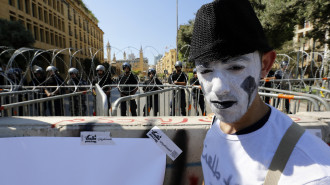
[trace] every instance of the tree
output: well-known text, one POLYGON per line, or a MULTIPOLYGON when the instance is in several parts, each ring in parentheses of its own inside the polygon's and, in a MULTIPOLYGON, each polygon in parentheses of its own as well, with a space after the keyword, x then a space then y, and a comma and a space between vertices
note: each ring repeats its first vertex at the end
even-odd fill
POLYGON ((303 25, 305 21, 310 21, 313 25, 313 31, 309 32, 306 36, 308 38, 313 38, 323 44, 330 43, 330 41, 325 39, 325 35, 327 30, 329 30, 330 20, 330 2, 327 0, 251 0, 251 3, 264 29, 267 38, 268 38, 270 45, 276 49, 281 49, 282 46, 293 38, 294 34, 294 29, 296 25, 303 25))
POLYGON ((23 47, 31 47, 35 41, 30 31, 26 30, 24 26, 19 22, 15 21, 8 21, 4 19, 0 19, 0 45, 3 46, 11 47, 17 49, 23 47))
POLYGON ((191 39, 193 30, 194 20, 190 20, 189 19, 188 24, 180 25, 180 27, 178 31, 178 57, 180 61, 185 61, 189 62, 188 60, 190 48, 191 39))

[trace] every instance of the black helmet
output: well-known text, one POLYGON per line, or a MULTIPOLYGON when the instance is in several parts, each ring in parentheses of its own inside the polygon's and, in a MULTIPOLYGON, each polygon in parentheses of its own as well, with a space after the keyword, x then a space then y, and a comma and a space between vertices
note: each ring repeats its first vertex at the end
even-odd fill
POLYGON ((182 67, 182 62, 180 61, 178 61, 175 63, 175 67, 179 67, 177 66, 182 67))
POLYGON ((70 68, 68 71, 69 74, 74 73, 74 74, 78 74, 79 70, 78 72, 78 69, 74 68, 70 68))
POLYGON ((274 75, 276 79, 282 79, 283 75, 283 72, 281 70, 277 70, 279 71, 276 71, 274 75))
POLYGON ((52 66, 48 66, 46 69, 47 72, 51 71, 56 72, 57 70, 57 68, 56 67, 51 65, 52 66))
POLYGON ((288 61, 282 61, 281 64, 281 68, 284 68, 282 67, 288 66, 288 61))
POLYGON ((155 75, 156 74, 156 70, 154 68, 150 68, 148 71, 148 75, 149 77, 150 73, 153 73, 155 75))
POLYGON ((127 66, 131 71, 131 66, 128 62, 124 62, 126 63, 123 63, 122 67, 123 71, 127 66))
POLYGON ((40 66, 34 65, 33 68, 33 73, 42 73, 43 71, 43 70, 40 66))
POLYGON ((103 65, 99 65, 96 67, 96 71, 97 71, 101 70, 105 72, 105 67, 103 65))

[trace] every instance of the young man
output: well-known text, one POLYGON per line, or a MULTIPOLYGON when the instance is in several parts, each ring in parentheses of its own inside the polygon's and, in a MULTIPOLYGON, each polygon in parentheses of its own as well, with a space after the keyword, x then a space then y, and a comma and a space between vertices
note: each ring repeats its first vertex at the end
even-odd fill
MULTIPOLYGON (((177 61, 175 64, 175 68, 176 70, 169 76, 168 83, 171 84, 183 86, 186 86, 187 84, 188 79, 186 74, 182 71, 182 63, 181 61, 177 61)), ((186 116, 186 106, 185 91, 186 90, 183 89, 179 90, 180 94, 180 106, 181 114, 182 116, 186 116)), ((170 114, 171 116, 175 116, 176 110, 175 112, 176 106, 176 91, 173 91, 173 97, 174 97, 171 102, 171 110, 170 114)), ((178 98, 178 95, 177 96, 178 98)))
MULTIPOLYGON (((120 93, 120 96, 123 97, 131 95, 133 95, 137 92, 138 88, 138 77, 131 72, 131 66, 129 63, 125 62, 122 66, 124 73, 124 74, 119 77, 119 81, 118 83, 119 87, 118 89, 120 93), (130 86, 125 86, 125 85, 129 85, 130 86)), ((136 101, 133 99, 128 102, 132 116, 137 116, 137 111, 136 113, 137 106, 136 101)), ((126 115, 127 110, 126 101, 121 103, 121 116, 126 116, 127 114, 126 115)))
MULTIPOLYGON (((148 80, 144 82, 143 91, 146 92, 161 90, 162 88, 157 85, 163 85, 160 80, 156 77, 156 70, 152 68, 148 70, 148 80)), ((153 108, 153 112, 154 112, 153 116, 157 116, 157 115, 159 111, 158 99, 159 97, 157 93, 156 95, 150 96, 147 97, 147 102, 143 110, 144 114, 144 116, 147 116, 149 114, 146 112, 150 112, 150 109, 153 108), (154 108, 153 106, 154 103, 154 108)))
POLYGON ((268 184, 270 179, 275 184, 330 184, 330 149, 323 141, 304 130, 295 123, 286 115, 276 109, 265 104, 258 94, 258 88, 259 80, 267 75, 277 55, 268 45, 260 23, 253 10, 248 0, 218 0, 201 7, 196 16, 191 46, 190 59, 194 61, 197 67, 197 73, 206 99, 215 115, 212 125, 205 138, 203 152, 201 158, 205 185, 226 184, 268 184), (284 145, 292 142, 292 152, 284 145), (276 152, 279 145, 284 152, 276 152), (289 157, 287 162, 283 159, 285 155, 289 157), (293 142, 295 138, 297 143, 293 142))

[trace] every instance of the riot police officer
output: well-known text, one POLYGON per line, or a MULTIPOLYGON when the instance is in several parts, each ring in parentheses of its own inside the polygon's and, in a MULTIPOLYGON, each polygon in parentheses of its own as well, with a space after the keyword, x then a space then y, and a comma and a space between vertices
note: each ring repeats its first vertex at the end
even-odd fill
MULTIPOLYGON (((148 71, 148 80, 144 82, 143 91, 145 92, 156 91, 162 89, 159 85, 163 85, 160 80, 156 77, 156 70, 152 68, 151 67, 148 71)), ((144 115, 145 116, 149 115, 148 114, 147 111, 150 112, 151 108, 153 108, 154 114, 152 115, 157 116, 159 111, 158 98, 158 94, 155 94, 155 95, 147 97, 147 102, 143 109, 144 115), (153 106, 154 103, 154 108, 153 106)))
MULTIPOLYGON (((98 65, 96 68, 97 75, 96 76, 92 82, 93 86, 97 83, 102 88, 104 92, 107 96, 108 102, 108 106, 109 110, 111 106, 111 100, 110 102, 111 94, 111 87, 104 87, 104 86, 113 84, 112 83, 112 81, 110 72, 106 72, 106 70, 104 66, 102 65, 98 65)), ((93 88, 93 93, 96 94, 94 89, 93 88)))
MULTIPOLYGON (((87 108, 86 103, 86 95, 82 95, 77 95, 70 98, 70 111, 72 116, 77 116, 81 115, 82 116, 86 116, 86 112, 87 108)), ((75 86, 69 88, 69 92, 72 93, 86 90, 86 88, 80 87, 78 86, 87 85, 86 81, 82 80, 84 79, 79 79, 78 75, 79 73, 78 69, 74 68, 70 68, 68 71, 69 76, 70 74, 70 78, 67 82, 67 85, 71 86, 75 86)))
MULTIPOLYGON (((202 115, 206 116, 205 107, 204 95, 200 88, 193 88, 192 91, 193 102, 195 110, 196 110, 197 116, 199 115, 198 107, 197 105, 199 104, 201 111, 202 115)), ((194 86, 198 86, 200 87, 200 84, 198 79, 196 67, 195 69, 194 67, 193 72, 193 78, 190 79, 190 85, 194 86)))
MULTIPOLYGON (((182 86, 186 86, 187 84, 188 79, 186 74, 182 71, 182 63, 181 61, 177 61, 175 64, 175 68, 176 70, 170 75, 168 80, 169 84, 179 85, 182 86)), ((182 116, 186 116, 186 106, 185 91, 186 90, 183 89, 179 90, 180 94, 180 106, 181 114, 182 116)), ((175 94, 177 93, 173 92, 173 98, 171 102, 171 116, 175 116, 175 110, 176 104, 175 106, 176 98, 175 94)))
MULTIPOLYGON (((63 94, 63 90, 60 88, 64 83, 64 81, 62 77, 60 76, 58 71, 56 67, 51 65, 46 68, 47 76, 45 83, 46 86, 53 86, 45 89, 44 88, 44 93, 45 91, 47 97, 49 97, 63 94)), ((54 102, 54 108, 55 116, 59 116, 63 115, 63 104, 62 99, 55 99, 54 102)), ((52 115, 53 105, 52 106, 52 101, 48 101, 48 108, 50 112, 51 116, 52 115)))
MULTIPOLYGON (((123 62, 122 68, 124 72, 124 74, 119 77, 118 85, 118 89, 120 93, 120 96, 123 97, 131 95, 133 95, 137 92, 138 88, 138 77, 131 72, 131 66, 129 63, 125 62, 124 64, 123 62)), ((137 116, 137 111, 136 113, 137 106, 136 102, 134 99, 129 101, 129 104, 132 116, 137 116)), ((121 116, 126 116, 127 106, 126 107, 126 102, 121 102, 121 116)))

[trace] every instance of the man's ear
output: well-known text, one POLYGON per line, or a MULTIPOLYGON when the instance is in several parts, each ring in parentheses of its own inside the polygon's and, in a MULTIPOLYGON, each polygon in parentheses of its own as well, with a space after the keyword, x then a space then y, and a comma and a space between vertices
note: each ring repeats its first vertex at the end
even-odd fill
POLYGON ((264 53, 261 60, 262 60, 261 63, 262 67, 261 65, 261 78, 263 79, 267 75, 270 70, 271 69, 276 57, 276 53, 273 49, 272 51, 270 51, 266 53, 264 53))

